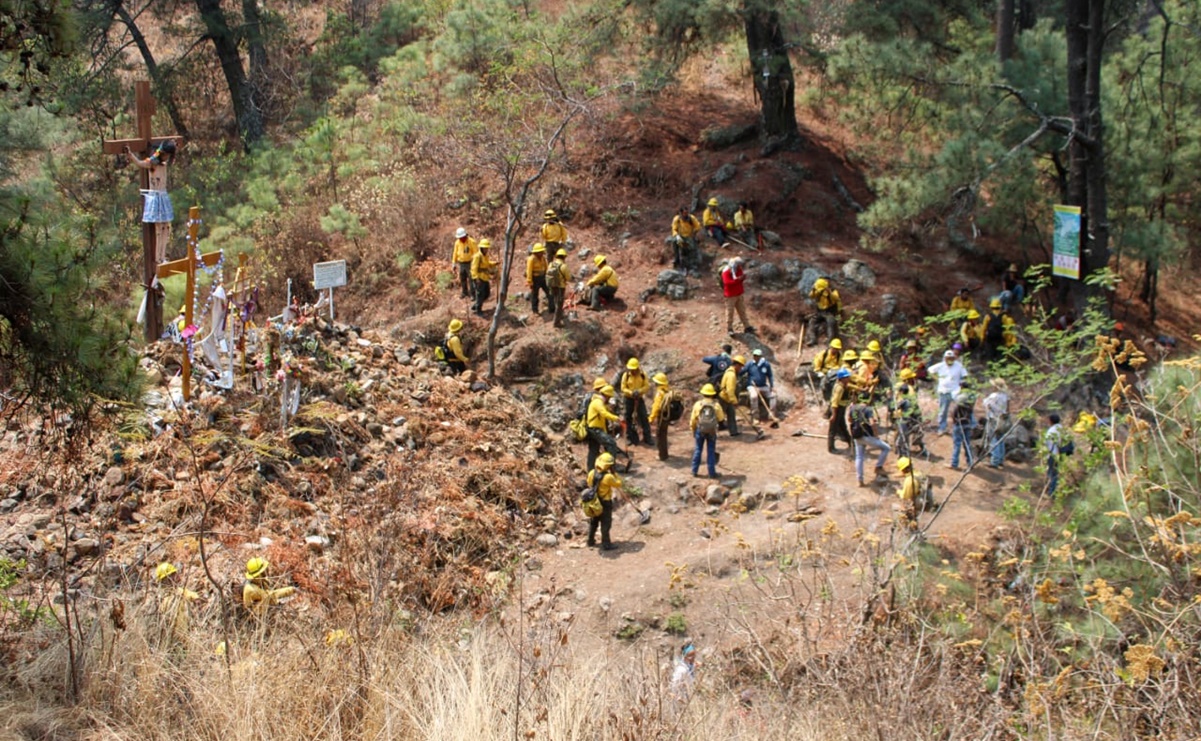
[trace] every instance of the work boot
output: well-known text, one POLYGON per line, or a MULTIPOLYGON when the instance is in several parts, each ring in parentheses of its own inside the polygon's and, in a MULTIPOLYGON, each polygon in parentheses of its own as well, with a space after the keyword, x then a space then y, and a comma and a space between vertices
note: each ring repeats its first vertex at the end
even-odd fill
POLYGON ((886 477, 888 476, 887 472, 885 468, 878 465, 875 469, 876 477, 886 477))
POLYGON ((589 538, 586 543, 587 547, 594 547, 596 546, 596 542, 594 538, 589 538))
POLYGON ((605 543, 601 546, 601 550, 608 551, 616 550, 617 546, 611 542, 609 543, 605 543))

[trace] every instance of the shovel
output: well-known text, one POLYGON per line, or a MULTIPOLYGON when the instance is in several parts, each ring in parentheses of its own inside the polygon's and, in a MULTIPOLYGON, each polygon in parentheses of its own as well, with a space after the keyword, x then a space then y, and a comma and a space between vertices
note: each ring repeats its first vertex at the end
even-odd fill
POLYGON ((644 511, 638 508, 625 492, 623 488, 622 491, 621 497, 633 508, 637 511, 640 517, 640 525, 644 525, 649 523, 651 519, 651 515, 649 511, 644 511))
POLYGON ((813 438, 824 439, 828 436, 810 433, 802 429, 798 429, 789 436, 796 437, 809 437, 813 438))

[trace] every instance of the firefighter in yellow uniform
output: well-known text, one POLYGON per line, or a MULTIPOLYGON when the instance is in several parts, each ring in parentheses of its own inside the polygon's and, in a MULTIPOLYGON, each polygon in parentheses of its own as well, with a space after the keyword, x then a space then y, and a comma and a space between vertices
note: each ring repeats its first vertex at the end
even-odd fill
POLYGON ((828 279, 819 277, 808 295, 816 311, 809 321, 807 331, 809 335, 809 346, 815 346, 817 342, 818 321, 823 322, 828 339, 838 338, 838 322, 842 309, 841 299, 838 291, 830 286, 828 279))
POLYGON ((446 355, 445 361, 456 376, 466 370, 469 361, 463 350, 462 343, 459 333, 464 326, 461 320, 456 318, 451 320, 448 326, 448 333, 445 339, 446 355))
POLYGON ((475 314, 482 314, 483 303, 490 297, 491 289, 491 282, 495 275, 497 264, 491 260, 490 254, 491 242, 486 238, 479 241, 477 252, 472 260, 470 272, 473 283, 475 295, 472 309, 475 314))
POLYGON ((954 313, 956 318, 961 319, 966 318, 968 312, 977 310, 969 288, 965 287, 960 289, 950 302, 949 312, 954 313))
POLYGON ((704 229, 719 247, 724 248, 730 247, 726 232, 725 219, 720 210, 718 198, 710 198, 702 214, 701 221, 704 229))
POLYGON ((548 289, 549 300, 554 317, 554 326, 560 329, 563 325, 565 320, 565 303, 566 289, 572 279, 572 274, 566 263, 567 254, 565 249, 560 248, 555 254, 554 260, 549 264, 546 274, 546 282, 548 289))
POLYGON ((753 212, 748 206, 746 202, 741 202, 734 215, 733 222, 734 229, 738 234, 741 241, 749 247, 763 248, 763 242, 762 237, 756 229, 753 212))
POLYGON ((465 228, 459 227, 456 232, 456 238, 453 244, 452 255, 452 270, 457 273, 461 291, 461 297, 468 298, 472 296, 473 287, 471 281, 471 263, 477 251, 477 242, 469 236, 465 228))
POLYGON ((842 365, 842 341, 838 338, 833 338, 829 343, 827 348, 817 353, 813 361, 813 372, 819 380, 819 386, 823 400, 829 401, 834 382, 834 374, 842 365))
POLYGON ((585 418, 588 446, 587 469, 591 471, 602 448, 615 458, 618 455, 626 455, 628 468, 628 455, 621 453, 614 438, 608 431, 609 423, 620 423, 621 418, 609 410, 608 403, 616 393, 613 386, 605 384, 598 393, 594 393, 589 401, 585 418))
MULTIPOLYGON (((736 436, 740 435, 737 423, 737 409, 739 402, 738 396, 739 378, 746 363, 744 356, 736 355, 731 360, 731 365, 726 370, 721 378, 718 398, 726 417, 727 429, 730 436, 736 436)), ((750 421, 758 440, 765 435, 752 417, 750 421)))
POLYGON ((163 635, 181 644, 187 640, 190 628, 190 619, 191 603, 199 599, 199 594, 185 587, 179 582, 178 571, 174 564, 165 561, 158 564, 154 571, 154 577, 164 592, 160 602, 159 612, 163 635))
POLYGON ((586 284, 591 290, 589 310, 597 311, 601 310, 602 302, 610 300, 615 296, 619 283, 617 275, 612 266, 608 265, 605 255, 598 255, 593 259, 598 271, 586 284))
POLYGON ((266 558, 254 557, 247 561, 242 595, 243 605, 246 609, 259 616, 265 614, 267 607, 278 603, 285 598, 292 596, 296 592, 295 587, 289 586, 277 588, 271 588, 266 581, 270 565, 266 558))
POLYGON ((671 228, 674 253, 673 268, 680 270, 686 270, 690 268, 698 268, 700 264, 697 237, 702 228, 700 221, 690 212, 687 206, 683 206, 673 219, 671 228))
POLYGON ((648 446, 653 444, 647 413, 646 398, 651 389, 650 379, 641 369, 638 359, 632 356, 627 362, 626 369, 621 375, 620 386, 624 408, 624 424, 629 443, 635 445, 643 442, 648 446))
POLYGON ((896 465, 902 477, 902 484, 897 494, 902 501, 902 512, 903 518, 910 529, 916 529, 919 512, 932 507, 933 503, 930 495, 926 476, 915 471, 910 458, 904 457, 898 459, 896 465))
POLYGON ((544 222, 540 231, 540 235, 546 249, 552 254, 556 253, 560 248, 565 248, 568 240, 568 233, 554 210, 548 208, 544 213, 544 222))
POLYGON ((547 282, 547 274, 549 267, 546 252, 546 246, 541 243, 535 243, 527 259, 526 274, 526 284, 530 291, 530 299, 531 311, 535 314, 539 314, 539 293, 546 293, 548 309, 553 310, 554 306, 547 282))
POLYGON ((978 311, 974 310, 970 310, 960 328, 960 339, 966 350, 974 350, 980 348, 984 337, 983 327, 979 321, 981 317, 978 311))
POLYGON ((656 391, 649 418, 649 422, 654 428, 659 460, 668 460, 668 443, 667 436, 671 413, 670 406, 675 397, 675 393, 670 387, 669 380, 665 373, 660 372, 655 374, 652 378, 656 391))
POLYGON ((591 547, 597 546, 595 538, 599 526, 601 537, 601 550, 612 550, 617 547, 610 541, 610 531, 612 522, 613 496, 622 486, 623 482, 612 470, 616 459, 607 452, 600 455, 595 462, 595 468, 590 468, 587 478, 588 487, 595 487, 598 498, 602 505, 602 514, 589 518, 589 531, 587 545, 591 547))

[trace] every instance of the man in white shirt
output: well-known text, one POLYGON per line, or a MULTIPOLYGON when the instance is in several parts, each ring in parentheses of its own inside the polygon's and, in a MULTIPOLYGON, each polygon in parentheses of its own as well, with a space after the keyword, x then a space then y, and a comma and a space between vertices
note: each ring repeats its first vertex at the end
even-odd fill
POLYGON ((928 373, 937 380, 937 392, 939 399, 938 434, 943 435, 947 433, 947 418, 949 409, 954 397, 961 389, 962 382, 968 377, 967 370, 959 360, 953 350, 947 350, 944 354, 942 362, 933 365, 928 368, 928 373))
POLYGON ((989 466, 995 469, 1001 468, 1005 457, 1006 450, 1005 437, 1009 429, 1009 396, 1006 382, 1000 378, 996 378, 991 381, 991 385, 996 390, 984 399, 983 405, 986 417, 985 438, 990 455, 989 466))

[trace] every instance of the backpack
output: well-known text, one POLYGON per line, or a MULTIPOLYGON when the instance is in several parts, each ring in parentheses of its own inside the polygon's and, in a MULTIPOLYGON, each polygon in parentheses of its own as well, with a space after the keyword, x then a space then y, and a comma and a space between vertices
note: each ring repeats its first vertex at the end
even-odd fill
POLYGON ((1003 341, 1004 327, 1001 315, 993 314, 989 318, 985 338, 990 344, 999 344, 1003 341))
POLYGON ((718 422, 717 415, 712 402, 706 402, 701 408, 698 417, 697 432, 703 435, 716 435, 718 431, 718 422))
POLYGON ((572 418, 568 424, 570 433, 573 439, 577 441, 584 441, 587 437, 587 427, 584 418, 572 418))
POLYGON ((580 500, 583 511, 586 516, 590 518, 599 517, 603 512, 603 506, 598 496, 597 487, 598 483, 596 473, 595 469, 589 475, 588 479, 597 482, 590 485, 580 492, 580 500))
POLYGON ((563 274, 564 263, 552 262, 550 265, 546 274, 546 281, 549 288, 566 288, 566 281, 563 274))
POLYGON ((874 437, 874 431, 868 417, 862 409, 853 409, 849 415, 850 421, 850 432, 852 438, 874 437))
POLYGON ((677 422, 682 416, 684 412, 684 404, 678 397, 677 392, 672 391, 668 402, 668 424, 677 422))
POLYGON ((437 362, 447 362, 451 359, 452 355, 446 339, 444 339, 434 347, 434 357, 437 362))

